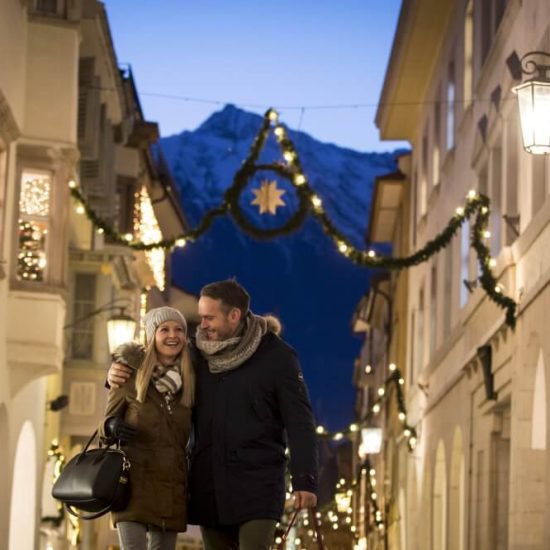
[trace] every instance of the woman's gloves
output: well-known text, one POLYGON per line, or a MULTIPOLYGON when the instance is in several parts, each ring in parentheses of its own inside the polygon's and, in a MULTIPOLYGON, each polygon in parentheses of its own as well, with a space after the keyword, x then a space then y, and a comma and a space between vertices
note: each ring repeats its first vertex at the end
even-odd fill
POLYGON ((105 423, 105 431, 107 436, 119 440, 120 444, 125 444, 134 438, 137 432, 136 428, 119 417, 115 416, 116 417, 110 417, 105 423))

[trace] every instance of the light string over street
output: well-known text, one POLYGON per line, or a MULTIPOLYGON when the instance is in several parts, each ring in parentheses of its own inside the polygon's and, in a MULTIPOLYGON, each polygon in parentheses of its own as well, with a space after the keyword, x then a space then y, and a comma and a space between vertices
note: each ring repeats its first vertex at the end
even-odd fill
POLYGON ((402 432, 406 439, 410 452, 415 449, 417 442, 417 436, 415 428, 409 425, 407 421, 407 414, 403 390, 404 379, 400 371, 393 362, 388 366, 390 374, 383 384, 377 389, 377 398, 372 405, 364 418, 357 422, 351 423, 347 429, 334 432, 329 432, 321 425, 317 426, 316 430, 319 437, 325 439, 337 441, 347 438, 355 438, 357 434, 361 434, 361 429, 369 427, 373 419, 381 412, 383 404, 390 398, 392 385, 395 390, 396 404, 398 411, 398 417, 402 424, 402 432))
POLYGON ((135 239, 132 233, 121 234, 99 217, 74 179, 69 181, 70 192, 77 202, 76 211, 87 216, 100 233, 106 234, 113 242, 125 245, 137 250, 168 249, 185 246, 188 242, 192 242, 208 231, 215 218, 229 214, 240 229, 258 240, 268 240, 293 233, 301 227, 308 214, 312 214, 326 233, 333 241, 338 251, 355 264, 370 268, 399 270, 424 263, 448 245, 466 220, 475 217, 470 236, 471 247, 476 251, 480 272, 479 281, 486 294, 496 305, 505 310, 505 321, 513 329, 515 325, 516 302, 506 294, 491 271, 495 261, 491 256, 487 242, 491 235, 489 230, 490 202, 488 197, 472 189, 467 195, 465 205, 457 207, 456 212, 443 230, 420 249, 406 257, 379 256, 374 249, 363 250, 354 246, 347 237, 336 228, 323 206, 322 198, 311 188, 297 152, 287 130, 279 121, 279 114, 273 109, 269 109, 265 114, 262 125, 253 142, 248 156, 234 176, 231 186, 225 191, 222 203, 205 214, 197 227, 174 237, 146 243, 135 239), (239 202, 240 197, 255 175, 259 172, 270 171, 291 183, 299 201, 298 210, 282 225, 275 228, 263 229, 256 226, 246 217, 239 202), (271 130, 280 146, 283 160, 264 164, 256 164, 271 130))

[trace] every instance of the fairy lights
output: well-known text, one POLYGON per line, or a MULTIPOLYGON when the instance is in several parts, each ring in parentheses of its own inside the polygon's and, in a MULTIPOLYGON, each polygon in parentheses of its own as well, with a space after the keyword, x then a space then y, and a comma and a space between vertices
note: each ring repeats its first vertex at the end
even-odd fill
POLYGON ((19 199, 19 242, 16 275, 18 280, 40 282, 44 280, 47 263, 46 249, 50 212, 51 178, 49 174, 24 171, 21 180, 21 187, 19 199))
MULTIPOLYGON (((139 197, 139 204, 140 216, 137 225, 137 235, 144 243, 149 244, 158 241, 163 237, 147 190, 144 185, 141 189, 139 197)), ((153 273, 156 286, 162 291, 165 287, 166 274, 165 271, 166 255, 164 249, 159 248, 145 251, 145 255, 153 273)), ((134 236, 130 235, 131 239, 134 236)), ((179 240, 184 242, 184 239, 179 240)))

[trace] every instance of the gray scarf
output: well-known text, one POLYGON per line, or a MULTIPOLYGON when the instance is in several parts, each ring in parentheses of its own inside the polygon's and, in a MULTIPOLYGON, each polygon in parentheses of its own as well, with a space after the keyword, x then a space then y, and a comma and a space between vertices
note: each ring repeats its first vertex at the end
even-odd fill
POLYGON ((261 340, 268 330, 266 318, 249 313, 245 318, 243 327, 239 335, 222 341, 211 341, 206 338, 206 330, 199 328, 197 329, 196 342, 197 347, 208 362, 210 372, 215 373, 219 373, 231 370, 237 368, 250 358, 257 349, 261 340))

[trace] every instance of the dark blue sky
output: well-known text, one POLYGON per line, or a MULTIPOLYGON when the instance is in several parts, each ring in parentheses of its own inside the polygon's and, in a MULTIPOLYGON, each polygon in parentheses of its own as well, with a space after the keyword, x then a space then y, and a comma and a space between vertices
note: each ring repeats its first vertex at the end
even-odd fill
POLYGON ((380 143, 374 118, 399 12, 400 0, 280 0, 276 2, 249 0, 226 2, 210 0, 183 0, 162 2, 105 0, 118 60, 132 64, 146 118, 159 122, 162 136, 194 129, 223 104, 231 103, 262 115, 268 106, 279 108, 284 122, 293 128, 301 129, 320 140, 362 151, 387 151, 395 148, 395 143, 380 143), (315 109, 311 107, 360 104, 365 107, 334 109, 315 109), (185 101, 184 97, 221 103, 185 101), (284 106, 307 107, 304 111, 284 106))

